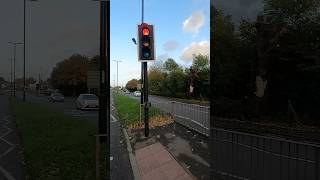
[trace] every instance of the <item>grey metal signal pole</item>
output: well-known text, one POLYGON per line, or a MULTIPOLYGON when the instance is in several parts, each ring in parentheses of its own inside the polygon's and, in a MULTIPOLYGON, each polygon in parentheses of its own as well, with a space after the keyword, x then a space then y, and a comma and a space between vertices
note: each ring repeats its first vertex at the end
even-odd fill
MULTIPOLYGON (((141 96, 141 101, 143 101, 144 109, 144 117, 145 133, 145 137, 148 137, 149 135, 149 117, 148 110, 149 112, 148 94, 148 67, 147 62, 142 62, 142 66, 143 74, 142 72, 143 90, 141 96)), ((144 0, 142 0, 142 23, 144 23, 144 0)))

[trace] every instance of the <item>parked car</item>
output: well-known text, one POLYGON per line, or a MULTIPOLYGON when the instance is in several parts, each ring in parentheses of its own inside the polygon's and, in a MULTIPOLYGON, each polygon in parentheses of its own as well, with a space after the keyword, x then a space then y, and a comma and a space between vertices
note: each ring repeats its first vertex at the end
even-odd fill
POLYGON ((54 102, 64 102, 64 96, 60 93, 51 93, 50 98, 49 96, 49 101, 54 102))
POLYGON ((98 97, 94 94, 80 94, 76 101, 76 103, 77 109, 84 110, 95 110, 99 109, 99 101, 98 97))
POLYGON ((125 94, 130 94, 130 91, 126 90, 125 89, 125 94))
POLYGON ((141 92, 139 91, 135 91, 134 94, 134 96, 138 97, 141 96, 141 92))

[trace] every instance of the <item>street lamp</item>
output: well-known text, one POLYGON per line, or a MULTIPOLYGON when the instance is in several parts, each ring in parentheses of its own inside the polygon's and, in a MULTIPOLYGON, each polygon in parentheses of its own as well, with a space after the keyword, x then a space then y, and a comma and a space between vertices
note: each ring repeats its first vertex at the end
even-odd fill
POLYGON ((15 93, 16 88, 14 87, 16 86, 15 81, 15 73, 16 75, 15 71, 16 57, 16 45, 19 45, 24 43, 16 42, 7 42, 12 45, 13 45, 14 52, 13 57, 13 72, 14 70, 13 77, 13 93, 14 97, 16 96, 15 93))
MULTIPOLYGON (((9 58, 10 64, 10 88, 12 91, 13 83, 13 58, 9 58)), ((13 95, 11 90, 10 92, 10 96, 12 96, 13 95)))
POLYGON ((117 66, 117 91, 119 87, 118 84, 118 63, 123 61, 119 60, 114 60, 112 61, 116 62, 117 66))
POLYGON ((24 53, 23 57, 24 55, 23 66, 23 79, 24 83, 23 88, 23 102, 25 102, 26 94, 25 89, 26 91, 26 80, 25 76, 26 62, 26 1, 28 1, 35 2, 39 0, 24 0, 24 53))

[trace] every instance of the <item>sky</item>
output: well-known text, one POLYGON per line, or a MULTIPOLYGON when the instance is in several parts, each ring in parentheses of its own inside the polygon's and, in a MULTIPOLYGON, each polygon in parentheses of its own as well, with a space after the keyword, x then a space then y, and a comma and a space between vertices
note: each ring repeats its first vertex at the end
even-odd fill
MULTIPOLYGON (((76 52, 90 57, 99 54, 99 3, 91 0, 39 0, 36 3, 27 1, 26 26, 27 31, 26 42, 26 76, 38 77, 39 72, 44 80, 49 77, 53 67, 59 62, 69 57, 76 52)), ((195 53, 209 54, 209 45, 210 11, 209 0, 145 0, 145 22, 154 25, 155 29, 156 43, 156 62, 160 62, 165 60, 169 57, 175 59, 181 66, 189 66, 192 62, 192 54, 195 53)), ((116 73, 116 64, 113 60, 122 60, 119 64, 119 85, 125 85, 127 81, 133 78, 140 78, 140 64, 137 59, 137 48, 133 43, 131 39, 137 37, 137 26, 141 21, 141 0, 111 0, 111 61, 110 84, 114 85, 114 76, 116 73)), ((13 48, 7 42, 23 42, 23 0, 0 0, 0 76, 9 80, 10 76, 10 63, 9 58, 13 58, 13 48)), ((23 45, 18 45, 16 56, 16 78, 22 77, 23 69, 23 45)))
POLYGON ((231 15, 234 22, 235 22, 236 26, 240 21, 242 19, 256 20, 258 14, 260 14, 263 10, 263 5, 264 7, 263 1, 265 0, 213 0, 214 5, 218 10, 222 10, 224 14, 229 15, 231 15))
MULTIPOLYGON (((27 1, 26 16, 26 77, 38 77, 39 72, 44 80, 49 76, 53 67, 59 62, 69 57, 74 53, 78 53, 90 56, 98 55, 99 49, 99 8, 98 3, 90 0, 39 0, 36 2, 27 1)), ((0 76, 4 77, 8 80, 10 76, 10 63, 9 58, 13 58, 13 47, 7 43, 10 41, 23 42, 23 0, 0 0, 0 22, 1 26, 0 31, 0 76)), ((23 45, 18 45, 16 55, 16 78, 22 77, 23 73, 23 45)))
MULTIPOLYGON (((176 62, 182 66, 187 67, 192 64, 192 53, 209 55, 210 43, 210 0, 145 0, 145 5, 144 22, 150 24, 154 24, 156 55, 156 63, 164 62, 168 58, 173 58, 176 62)), ((131 39, 133 38, 137 39, 137 25, 141 23, 141 0, 132 0, 128 1, 121 0, 111 1, 111 60, 123 61, 118 63, 119 69, 119 85, 124 86, 130 80, 134 78, 140 79, 141 65, 137 58, 137 48, 131 39)), ((111 66, 111 85, 116 85, 116 62, 112 61, 111 66)), ((153 64, 152 62, 148 64, 149 68, 153 64)))

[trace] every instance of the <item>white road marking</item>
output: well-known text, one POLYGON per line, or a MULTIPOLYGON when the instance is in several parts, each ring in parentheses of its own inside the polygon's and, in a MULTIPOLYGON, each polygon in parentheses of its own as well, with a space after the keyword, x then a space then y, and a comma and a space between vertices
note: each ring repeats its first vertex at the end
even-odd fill
POLYGON ((0 171, 7 179, 8 180, 15 180, 15 179, 10 173, 0 166, 0 171))
POLYGON ((0 136, 0 140, 6 143, 10 146, 12 146, 4 152, 5 153, 0 154, 0 158, 3 157, 14 149, 14 144, 13 144, 7 140, 3 138, 6 136, 10 133, 12 132, 12 128, 11 130, 7 125, 9 124, 8 116, 7 116, 3 118, 4 119, 2 120, 7 122, 1 127, 5 127, 3 128, 7 129, 7 132, 6 132, 0 136))
POLYGON ((111 113, 110 116, 112 119, 113 120, 109 122, 112 122, 110 123, 117 122, 117 120, 111 113))
MULTIPOLYGON (((8 119, 9 117, 7 116, 2 119, 2 120, 6 122, 2 127, 3 127, 8 130, 0 136, 0 140, 6 143, 10 146, 12 146, 4 152, 5 153, 0 154, 0 158, 4 157, 6 155, 10 152, 15 148, 15 145, 7 140, 3 138, 13 131, 12 129, 7 126, 10 123, 8 119)), ((15 180, 15 178, 7 171, 2 167, 0 165, 0 171, 7 179, 8 180, 15 180)))

